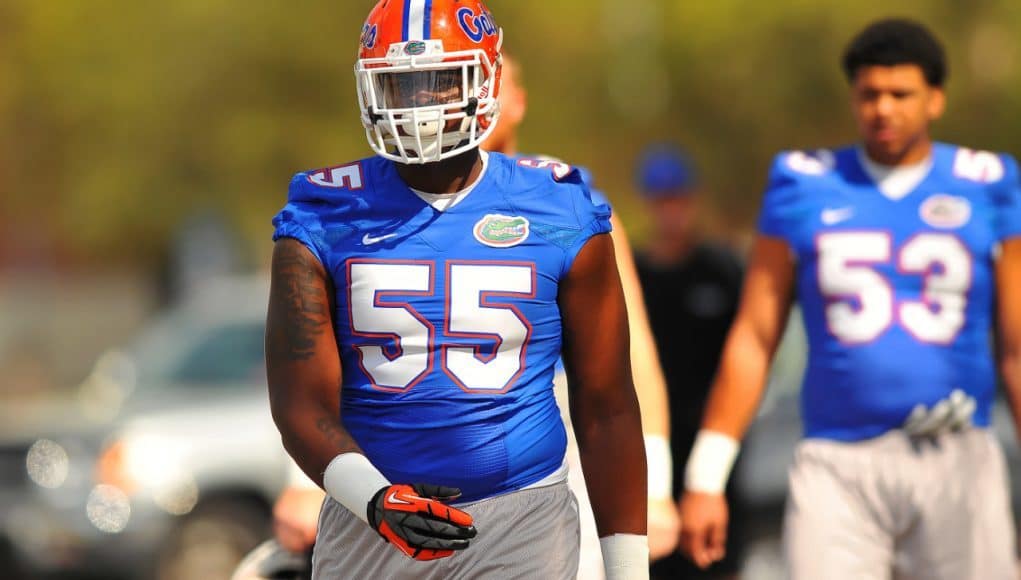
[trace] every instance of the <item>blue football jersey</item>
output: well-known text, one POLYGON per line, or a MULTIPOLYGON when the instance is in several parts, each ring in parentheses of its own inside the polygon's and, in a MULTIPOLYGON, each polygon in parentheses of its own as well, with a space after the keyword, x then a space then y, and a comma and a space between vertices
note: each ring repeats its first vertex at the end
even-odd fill
POLYGON ((916 188, 899 199, 884 196, 862 166, 857 148, 783 153, 774 160, 758 226, 761 234, 786 240, 796 258, 796 294, 801 306, 810 349, 800 397, 806 436, 848 441, 870 438, 902 425, 915 404, 931 405, 959 388, 976 398, 975 425, 988 426, 997 382, 990 342, 995 304, 994 265, 1000 241, 1021 234, 1021 194, 1016 163, 1011 157, 944 144, 934 145, 931 170, 916 188))
POLYGON ((325 266, 336 287, 335 323, 343 370, 340 418, 372 463, 391 481, 436 483, 460 488, 466 502, 522 488, 552 474, 563 462, 567 436, 552 391, 553 368, 561 349, 561 318, 557 302, 558 286, 584 244, 591 236, 610 231, 608 206, 594 204, 577 171, 490 153, 485 171, 471 193, 445 212, 436 210, 403 184, 392 162, 375 157, 347 165, 297 174, 291 182, 288 203, 274 219, 276 239, 287 235, 303 242, 325 266))

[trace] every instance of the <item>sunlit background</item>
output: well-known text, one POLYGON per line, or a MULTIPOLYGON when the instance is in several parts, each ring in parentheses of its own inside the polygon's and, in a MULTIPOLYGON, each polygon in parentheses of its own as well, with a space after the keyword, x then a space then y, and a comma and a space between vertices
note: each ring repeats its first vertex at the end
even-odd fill
MULTIPOLYGON (((288 180, 295 171, 349 161, 369 154, 360 125, 352 74, 359 32, 371 0, 237 3, 218 0, 51 2, 4 0, 0 4, 0 467, 0 563, 16 557, 34 570, 99 571, 107 566, 146 577, 185 578, 195 570, 228 568, 234 554, 268 534, 268 505, 284 480, 284 462, 266 404, 260 340, 267 288, 260 277, 270 254, 270 218, 284 202, 288 180)), ((489 5, 522 69, 530 105, 520 148, 591 167, 638 245, 646 238, 647 220, 632 183, 633 162, 643 145, 668 139, 684 145, 698 165, 707 203, 701 227, 740 250, 747 244, 770 157, 781 149, 840 144, 855 139, 838 59, 845 42, 870 19, 909 15, 930 25, 944 41, 950 58, 949 110, 935 130, 939 139, 1021 155, 1021 8, 1015 0, 904 1, 828 2, 809 0, 684 2, 665 0, 490 0, 489 5)), ((750 485, 766 505, 783 493, 782 473, 791 440, 770 446, 779 461, 780 488, 750 485)), ((793 363, 764 412, 775 412, 796 384, 797 365, 793 363)))

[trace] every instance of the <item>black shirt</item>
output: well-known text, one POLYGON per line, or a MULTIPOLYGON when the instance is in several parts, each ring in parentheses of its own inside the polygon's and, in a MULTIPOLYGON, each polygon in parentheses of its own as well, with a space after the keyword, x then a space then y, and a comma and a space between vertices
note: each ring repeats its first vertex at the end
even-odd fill
MULTIPOLYGON (((742 281, 742 266, 735 254, 723 247, 701 242, 679 263, 665 266, 653 263, 639 251, 635 258, 651 327, 668 387, 674 472, 674 496, 678 497, 683 488, 685 465, 701 422, 703 410, 729 327, 736 313, 742 281)), ((653 563, 650 573, 652 579, 709 579, 739 571, 743 551, 742 514, 731 498, 732 506, 725 559, 702 571, 678 552, 653 563)))
MULTIPOLYGON (((666 266, 655 264, 639 251, 635 257, 651 327, 669 390, 673 449, 677 459, 684 458, 699 426, 708 391, 715 374, 724 342, 737 308, 742 280, 742 266, 735 254, 722 246, 701 242, 679 263, 666 266)), ((678 467, 683 468, 683 462, 678 462, 678 467)))

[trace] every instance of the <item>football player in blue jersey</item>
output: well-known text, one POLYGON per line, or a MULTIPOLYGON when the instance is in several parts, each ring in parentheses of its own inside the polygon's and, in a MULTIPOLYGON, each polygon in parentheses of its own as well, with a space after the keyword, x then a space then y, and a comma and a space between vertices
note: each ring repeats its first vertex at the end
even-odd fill
MULTIPOLYGON (((655 560, 674 552, 679 536, 679 516, 671 498, 673 462, 670 447, 670 420, 665 379, 658 363, 656 347, 648 321, 640 284, 626 233, 617 216, 613 214, 611 221, 615 253, 628 312, 632 373, 640 406, 648 467, 648 532, 650 559, 655 560)), ((290 461, 289 483, 274 505, 274 531, 276 540, 253 551, 235 576, 236 580, 266 576, 269 570, 293 570, 304 566, 302 558, 296 557, 314 546, 323 491, 290 461)), ((500 120, 480 147, 485 150, 498 152, 513 157, 518 157, 518 129, 527 111, 527 95, 522 83, 519 62, 503 50, 500 93, 500 120)), ((578 498, 581 533, 580 556, 578 578, 597 580, 603 576, 603 563, 599 540, 578 458, 572 430, 568 428, 568 484, 578 498)), ((557 372, 554 381, 558 404, 566 425, 570 426, 570 416, 565 414, 567 397, 562 372, 557 372)), ((597 201, 598 193, 593 191, 593 200, 597 201)))
POLYGON ((575 499, 565 485, 565 433, 552 392, 554 365, 561 352, 576 393, 572 412, 609 578, 647 578, 646 469, 638 406, 628 363, 627 316, 609 235, 609 207, 593 203, 579 173, 564 166, 525 163, 477 149, 497 121, 502 32, 479 0, 381 0, 364 25, 356 74, 363 125, 376 156, 353 163, 297 174, 292 181, 287 204, 274 220, 276 227, 267 333, 267 362, 272 410, 286 448, 305 472, 327 491, 313 558, 313 577, 455 578, 504 577, 574 578, 578 563, 578 519, 575 499))
POLYGON ((789 476, 790 488, 784 526, 786 558, 794 580, 907 578, 978 580, 1017 578, 1016 546, 1003 455, 988 427, 1000 369, 1016 422, 1021 416, 1021 188, 1013 157, 931 141, 929 127, 943 113, 946 67, 943 49, 929 31, 911 20, 883 20, 870 25, 850 42, 843 59, 861 143, 840 149, 782 153, 772 166, 738 316, 731 330, 695 448, 687 465, 682 506, 682 549, 703 567, 722 556, 728 511, 722 494, 738 445, 763 395, 770 360, 780 338, 794 297, 800 302, 810 347, 801 394, 805 437, 799 444, 789 476))

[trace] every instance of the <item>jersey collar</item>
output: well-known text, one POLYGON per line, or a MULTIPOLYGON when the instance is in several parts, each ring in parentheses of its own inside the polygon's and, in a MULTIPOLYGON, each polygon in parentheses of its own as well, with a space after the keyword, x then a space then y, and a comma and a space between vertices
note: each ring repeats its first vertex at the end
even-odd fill
POLYGON ((902 166, 890 166, 877 163, 871 160, 866 153, 863 147, 859 146, 856 149, 856 156, 859 164, 865 175, 871 179, 877 189, 887 198, 896 201, 902 199, 917 189, 920 184, 925 181, 930 174, 934 165, 932 152, 924 159, 914 164, 902 166))

